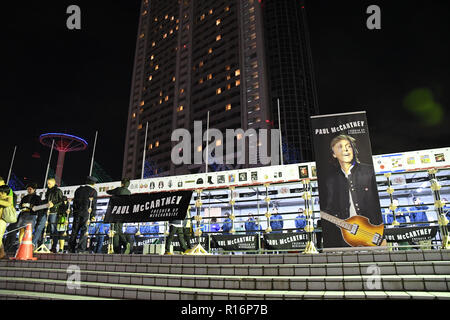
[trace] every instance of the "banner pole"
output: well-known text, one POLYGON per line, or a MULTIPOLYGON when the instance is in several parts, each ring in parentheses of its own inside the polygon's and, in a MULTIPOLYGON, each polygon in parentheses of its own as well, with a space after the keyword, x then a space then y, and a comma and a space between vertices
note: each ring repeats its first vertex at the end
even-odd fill
POLYGON ((195 203, 196 209, 196 213, 195 219, 197 222, 197 228, 195 232, 195 236, 197 236, 197 240, 198 242, 191 251, 186 254, 192 255, 209 254, 203 247, 201 244, 201 238, 202 232, 200 226, 200 221, 202 220, 201 213, 201 205, 202 207, 201 197, 202 189, 196 189, 197 195, 197 199, 195 203))
POLYGON ((206 147, 205 164, 205 172, 207 175, 208 171, 208 167, 209 157, 208 151, 209 153, 209 114, 210 112, 208 110, 207 115, 207 128, 206 132, 207 136, 206 141, 206 147))
POLYGON ((450 240, 447 226, 449 221, 447 219, 443 209, 445 203, 441 200, 440 193, 441 186, 438 182, 436 177, 437 169, 428 169, 428 173, 430 181, 430 187, 433 192, 434 200, 435 200, 434 205, 438 214, 438 221, 440 233, 441 233, 442 249, 448 249, 450 246, 450 240))
POLYGON ((270 233, 272 230, 270 224, 270 219, 271 215, 270 210, 270 200, 268 191, 269 183, 265 183, 264 186, 266 189, 266 196, 264 199, 264 200, 266 203, 266 211, 265 216, 267 219, 267 227, 265 231, 265 233, 270 233))
POLYGON ((307 233, 308 241, 306 245, 305 250, 301 253, 306 254, 317 254, 318 252, 314 245, 313 238, 314 226, 313 222, 312 217, 313 212, 310 207, 311 195, 311 185, 309 179, 303 179, 302 181, 304 189, 305 190, 302 197, 305 201, 305 209, 307 220, 307 224, 305 228, 304 228, 307 233))
POLYGON ((147 145, 148 129, 148 122, 147 120, 146 127, 145 138, 144 142, 143 153, 142 165, 141 172, 141 180, 145 179, 144 178, 145 161, 147 145))
POLYGON ((278 114, 279 133, 280 149, 280 155, 281 165, 283 165, 283 159, 282 142, 282 138, 280 114, 280 103, 278 98, 277 97, 278 114))
POLYGON ((92 175, 94 160, 96 147, 98 131, 96 131, 94 143, 93 152, 91 160, 89 175, 90 176, 92 175))
POLYGON ((10 166, 8 175, 6 183, 7 186, 9 183, 12 171, 12 169, 15 157, 17 146, 15 146, 14 149, 12 158, 10 166))

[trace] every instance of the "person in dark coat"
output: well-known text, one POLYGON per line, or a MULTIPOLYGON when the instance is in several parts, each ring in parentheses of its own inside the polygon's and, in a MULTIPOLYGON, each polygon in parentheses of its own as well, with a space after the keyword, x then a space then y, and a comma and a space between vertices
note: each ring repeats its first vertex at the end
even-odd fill
POLYGON ((49 178, 47 181, 47 189, 43 203, 48 203, 49 205, 48 210, 43 210, 37 214, 37 218, 36 227, 33 239, 33 243, 35 246, 40 244, 46 240, 42 238, 44 229, 47 222, 47 231, 52 237, 52 244, 51 251, 56 253, 57 241, 58 237, 56 223, 57 225, 57 213, 59 207, 63 201, 63 194, 61 190, 57 187, 55 178, 49 178))
MULTIPOLYGON (((335 160, 335 168, 330 172, 326 182, 326 195, 325 199, 321 199, 321 209, 325 212, 341 219, 345 219, 357 215, 366 216, 372 225, 378 225, 383 223, 375 175, 373 165, 360 163, 356 146, 356 139, 347 135, 339 135, 332 140, 330 144, 332 156, 335 160)), ((349 247, 343 238, 339 227, 328 221, 322 218, 322 225, 324 232, 324 247, 349 247)))
POLYGON ((36 194, 37 184, 35 183, 30 183, 26 185, 27 195, 23 197, 20 203, 19 208, 21 211, 18 219, 17 226, 18 228, 23 227, 19 231, 19 243, 21 243, 25 232, 25 228, 27 224, 32 223, 32 230, 34 230, 37 217, 37 212, 32 211, 33 207, 41 204, 41 198, 36 194))
MULTIPOLYGON (((122 253, 122 246, 125 247, 125 253, 130 253, 130 244, 126 236, 123 232, 123 223, 111 223, 111 227, 114 233, 113 240, 114 253, 122 253)), ((111 190, 105 191, 110 195, 132 195, 128 188, 130 184, 130 180, 126 178, 121 180, 121 186, 111 190)))
POLYGON ((88 176, 86 184, 76 189, 73 201, 73 224, 72 231, 69 242, 69 253, 75 253, 76 248, 80 252, 85 252, 87 245, 87 238, 86 234, 90 220, 95 219, 97 196, 97 192, 93 187, 97 181, 96 177, 88 176), (80 232, 80 239, 77 247, 77 237, 80 232))

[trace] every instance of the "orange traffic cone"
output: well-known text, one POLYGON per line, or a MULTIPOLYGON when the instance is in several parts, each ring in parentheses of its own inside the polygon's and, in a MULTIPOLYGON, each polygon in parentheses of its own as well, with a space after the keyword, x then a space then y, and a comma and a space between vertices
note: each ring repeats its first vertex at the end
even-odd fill
POLYGON ((15 257, 12 257, 9 259, 14 260, 37 260, 37 258, 33 257, 32 235, 32 226, 30 222, 28 225, 27 223, 25 234, 23 239, 17 252, 15 257))

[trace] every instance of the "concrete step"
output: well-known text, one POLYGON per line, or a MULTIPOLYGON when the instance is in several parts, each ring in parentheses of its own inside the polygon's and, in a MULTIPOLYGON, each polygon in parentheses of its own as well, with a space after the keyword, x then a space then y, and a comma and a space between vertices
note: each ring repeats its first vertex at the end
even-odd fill
POLYGON ((237 264, 311 264, 361 262, 389 262, 412 261, 450 261, 450 250, 410 250, 408 251, 382 251, 329 253, 314 254, 255 254, 229 255, 175 255, 171 256, 149 255, 140 255, 134 254, 130 255, 116 254, 111 255, 103 254, 36 254, 35 256, 40 260, 57 260, 99 262, 138 263, 165 264, 222 264, 220 265, 237 264))
MULTIPOLYGON (((27 268, 62 269, 66 269, 72 266, 76 266, 82 270, 97 271, 143 273, 162 274, 201 275, 257 276, 319 276, 364 275, 372 274, 371 267, 378 266, 381 275, 404 275, 409 274, 424 275, 428 274, 445 275, 450 275, 450 261, 420 261, 386 262, 331 263, 323 264, 318 263, 312 264, 239 264, 241 265, 195 264, 127 263, 50 260, 24 261, 0 260, 0 267, 27 268)), ((57 257, 64 258, 63 254, 57 257)))
POLYGON ((339 290, 293 290, 289 291, 285 290, 272 290, 212 289, 169 287, 159 286, 119 284, 88 282, 80 282, 79 289, 69 289, 65 280, 15 278, 1 277, 0 282, 1 291, 6 290, 12 291, 41 292, 63 295, 69 294, 69 295, 123 299, 181 300, 247 300, 278 299, 282 300, 293 299, 450 299, 450 293, 446 292, 420 291, 364 290, 341 291, 339 290))
MULTIPOLYGON (((81 270, 79 280, 83 282, 90 282, 133 285, 146 285, 151 286, 214 289, 268 290, 307 290, 311 291, 320 290, 340 290, 344 291, 367 290, 373 289, 373 275, 322 276, 256 276, 204 275, 164 274, 139 273, 104 271, 93 271, 81 270)), ((401 291, 450 291, 450 275, 437 275, 433 274, 421 275, 381 275, 376 278, 380 280, 378 290, 401 291)), ((0 278, 14 279, 19 278, 55 280, 67 280, 72 273, 68 273, 66 269, 0 267, 0 278)))
POLYGON ((75 295, 65 294, 60 294, 41 292, 35 292, 15 290, 0 290, 0 300, 116 300, 118 299, 96 297, 75 295))

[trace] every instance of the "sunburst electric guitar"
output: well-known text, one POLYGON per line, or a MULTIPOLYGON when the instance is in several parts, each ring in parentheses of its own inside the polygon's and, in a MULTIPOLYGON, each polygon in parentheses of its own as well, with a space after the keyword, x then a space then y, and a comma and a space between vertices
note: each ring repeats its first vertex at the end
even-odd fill
POLYGON ((367 217, 361 216, 355 216, 348 218, 344 220, 336 217, 325 212, 321 211, 320 213, 322 218, 338 226, 341 230, 342 235, 347 244, 354 247, 361 246, 378 246, 383 242, 384 224, 376 225, 372 225, 367 217))

